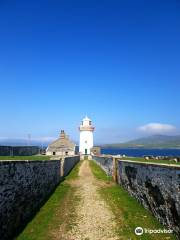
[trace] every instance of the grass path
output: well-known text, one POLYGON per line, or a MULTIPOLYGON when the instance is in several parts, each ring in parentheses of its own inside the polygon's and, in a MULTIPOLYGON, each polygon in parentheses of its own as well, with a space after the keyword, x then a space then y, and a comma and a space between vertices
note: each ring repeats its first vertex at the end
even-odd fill
POLYGON ((154 239, 161 240, 176 239, 172 234, 157 234, 155 235, 145 234, 141 236, 135 236, 134 229, 138 226, 151 229, 164 229, 151 214, 151 213, 143 208, 136 200, 131 197, 118 185, 112 182, 110 178, 107 179, 106 175, 98 165, 93 161, 89 161, 81 161, 72 171, 65 181, 60 184, 50 198, 24 230, 16 239, 19 240, 119 240, 134 240, 138 239, 143 240, 154 239))

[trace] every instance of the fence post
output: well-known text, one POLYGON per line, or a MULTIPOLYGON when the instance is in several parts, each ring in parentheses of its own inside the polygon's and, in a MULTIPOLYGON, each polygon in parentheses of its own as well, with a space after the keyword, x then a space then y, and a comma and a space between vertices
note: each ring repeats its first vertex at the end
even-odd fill
POLYGON ((113 179, 116 183, 118 179, 116 178, 118 178, 117 173, 117 160, 114 156, 113 159, 113 179))
POLYGON ((61 167, 60 171, 61 177, 64 177, 64 164, 65 158, 63 157, 61 158, 60 159, 61 163, 61 167))

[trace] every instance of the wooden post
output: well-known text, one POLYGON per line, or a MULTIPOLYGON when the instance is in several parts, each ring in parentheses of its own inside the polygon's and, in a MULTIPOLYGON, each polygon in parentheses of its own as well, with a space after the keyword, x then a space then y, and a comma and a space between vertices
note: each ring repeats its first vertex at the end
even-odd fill
POLYGON ((113 158, 113 179, 116 183, 117 181, 117 160, 114 156, 113 158))
POLYGON ((118 166, 118 158, 117 157, 113 157, 113 179, 117 184, 118 182, 119 175, 118 166))

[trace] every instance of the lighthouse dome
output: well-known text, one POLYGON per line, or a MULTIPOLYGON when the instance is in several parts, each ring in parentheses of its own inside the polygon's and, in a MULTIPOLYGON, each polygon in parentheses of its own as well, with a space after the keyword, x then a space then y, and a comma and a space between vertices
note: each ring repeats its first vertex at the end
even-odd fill
POLYGON ((90 121, 92 120, 87 117, 87 116, 82 120, 85 121, 90 121))
POLYGON ((82 120, 82 126, 91 126, 92 120, 91 122, 91 118, 90 120, 87 116, 82 120))

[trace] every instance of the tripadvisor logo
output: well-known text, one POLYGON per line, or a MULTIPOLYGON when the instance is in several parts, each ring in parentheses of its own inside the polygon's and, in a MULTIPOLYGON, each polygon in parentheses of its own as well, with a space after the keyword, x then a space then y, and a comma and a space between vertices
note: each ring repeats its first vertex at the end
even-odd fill
POLYGON ((141 227, 136 227, 135 230, 135 234, 138 235, 142 235, 143 233, 143 228, 141 227))

